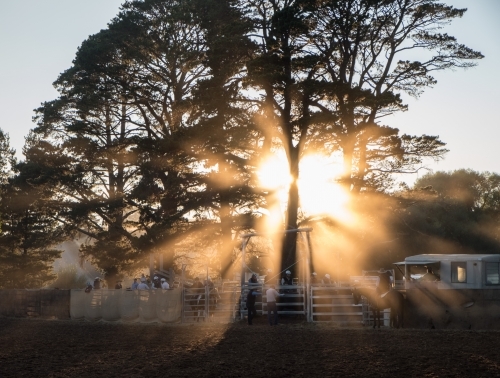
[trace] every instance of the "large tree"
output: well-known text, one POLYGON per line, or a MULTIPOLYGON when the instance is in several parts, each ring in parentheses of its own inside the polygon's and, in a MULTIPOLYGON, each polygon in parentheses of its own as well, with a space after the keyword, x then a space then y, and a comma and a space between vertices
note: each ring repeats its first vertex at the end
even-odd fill
MULTIPOLYGON (((439 137, 400 135, 399 130, 380 124, 380 117, 406 109, 400 94, 419 95, 424 88, 434 85, 433 71, 471 66, 483 55, 458 43, 454 38, 438 30, 465 12, 430 0, 238 0, 216 1, 145 0, 127 1, 107 29, 87 39, 80 48, 72 66, 55 82, 61 97, 39 108, 37 134, 30 146, 29 164, 39 164, 56 190, 58 221, 90 236, 93 240, 84 251, 113 276, 147 253, 165 249, 188 237, 211 234, 224 266, 228 263, 236 230, 255 227, 253 210, 266 205, 253 177, 258 158, 278 147, 285 149, 291 176, 285 228, 298 228, 300 205, 298 187, 300 159, 306 154, 320 150, 327 154, 341 154, 345 168, 341 181, 351 193, 387 189, 392 173, 414 172, 426 157, 440 158, 446 151, 439 137), (420 61, 413 59, 417 51, 420 61)), ((282 268, 296 263, 295 235, 288 233, 282 247, 282 268)))
POLYGON ((193 232, 209 233, 218 244, 223 264, 227 264, 232 246, 233 229, 240 227, 251 227, 251 215, 256 196, 249 182, 250 178, 252 123, 245 109, 236 107, 233 100, 241 88, 238 77, 244 61, 249 56, 252 45, 244 35, 248 26, 229 2, 132 1, 124 3, 120 14, 110 23, 109 27, 85 41, 79 49, 72 67, 61 75, 55 84, 61 95, 57 100, 46 103, 38 110, 38 143, 31 145, 30 161, 46 155, 52 159, 38 159, 36 163, 51 170, 53 186, 60 191, 59 214, 61 222, 74 225, 74 229, 90 237, 92 241, 84 247, 84 252, 111 276, 133 268, 135 262, 147 253, 168 251, 166 264, 171 265, 175 244, 193 232), (231 19, 227 26, 214 22, 220 18, 231 19), (227 45, 235 45, 231 54, 227 53, 227 45), (49 154, 55 148, 61 154, 49 154))
MULTIPOLYGON (((242 6, 250 9, 256 31, 254 37, 260 46, 256 58, 248 64, 248 84, 261 93, 261 108, 264 115, 263 127, 267 129, 267 137, 278 139, 287 154, 292 181, 289 192, 286 228, 296 228, 298 224, 299 195, 297 186, 300 160, 307 151, 307 147, 323 149, 330 153, 341 153, 344 164, 343 183, 352 194, 367 189, 383 189, 392 173, 414 172, 425 157, 440 158, 446 151, 437 137, 400 135, 397 129, 378 124, 380 117, 406 109, 400 97, 401 92, 417 96, 426 88, 436 83, 431 75, 433 71, 470 66, 483 55, 458 43, 453 37, 438 32, 455 17, 461 17, 465 11, 429 0, 374 1, 370 0, 332 0, 313 2, 297 0, 241 1, 242 6), (422 49, 419 61, 409 59, 422 49)), ((289 233, 284 242, 282 268, 287 267, 295 262, 295 237, 289 233)))

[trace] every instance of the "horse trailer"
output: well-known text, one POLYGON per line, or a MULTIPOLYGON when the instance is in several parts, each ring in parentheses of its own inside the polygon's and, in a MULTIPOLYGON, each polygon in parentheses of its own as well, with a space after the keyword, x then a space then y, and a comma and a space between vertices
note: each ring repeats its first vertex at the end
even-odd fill
POLYGON ((493 328, 500 329, 500 255, 492 254, 423 254, 408 257, 402 262, 394 263, 403 278, 403 291, 406 296, 406 322, 409 326, 435 328, 457 328, 478 329, 493 328))

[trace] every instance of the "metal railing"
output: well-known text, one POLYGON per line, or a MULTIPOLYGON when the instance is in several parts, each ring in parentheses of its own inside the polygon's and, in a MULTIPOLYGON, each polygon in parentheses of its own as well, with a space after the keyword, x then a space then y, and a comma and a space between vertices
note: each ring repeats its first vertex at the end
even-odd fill
POLYGON ((308 302, 309 310, 309 315, 308 320, 312 322, 329 322, 339 324, 359 324, 363 323, 363 315, 365 310, 362 304, 355 305, 351 292, 351 288, 347 286, 325 285, 318 286, 312 285, 309 288, 308 302))
POLYGON ((182 313, 181 318, 184 323, 205 321, 216 322, 227 322, 235 320, 238 312, 238 304, 240 297, 240 287, 231 285, 224 285, 217 287, 190 288, 186 287, 182 290, 182 313))
MULTIPOLYGON (((275 289, 281 294, 277 302, 278 314, 297 315, 307 315, 307 288, 303 285, 275 285, 275 289)), ((269 287, 269 285, 261 284, 249 284, 247 283, 241 287, 240 318, 242 319, 247 315, 246 300, 249 289, 256 289, 260 294, 256 300, 256 310, 258 314, 267 315, 267 300, 266 291, 269 287)))

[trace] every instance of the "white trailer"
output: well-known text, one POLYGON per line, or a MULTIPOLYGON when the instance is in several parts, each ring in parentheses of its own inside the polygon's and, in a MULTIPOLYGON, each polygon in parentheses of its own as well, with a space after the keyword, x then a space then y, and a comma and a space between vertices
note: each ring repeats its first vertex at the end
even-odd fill
POLYGON ((399 262, 394 264, 400 270, 404 277, 404 285, 405 289, 411 289, 424 283, 418 279, 426 272, 426 268, 430 267, 438 279, 434 281, 427 281, 426 284, 435 285, 437 289, 443 290, 458 289, 491 289, 496 290, 500 289, 500 255, 496 254, 423 254, 407 257, 404 262, 399 262))
POLYGON ((405 324, 411 327, 485 329, 500 329, 500 254, 423 254, 408 257, 403 261, 394 264, 403 276, 403 285, 395 285, 399 287, 404 287, 403 291, 406 297, 405 314, 405 324), (430 269, 433 273, 432 278, 428 280, 422 276, 430 269))

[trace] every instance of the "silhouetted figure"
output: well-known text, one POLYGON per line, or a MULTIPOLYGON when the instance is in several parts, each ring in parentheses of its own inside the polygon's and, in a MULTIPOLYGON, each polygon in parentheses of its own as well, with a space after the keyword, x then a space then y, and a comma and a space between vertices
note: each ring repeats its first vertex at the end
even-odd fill
POLYGON ((201 299, 204 295, 204 286, 202 282, 200 281, 198 277, 195 277, 193 285, 191 288, 193 291, 194 298, 191 302, 191 307, 193 308, 194 312, 194 317, 198 323, 204 311, 204 306, 199 304, 201 299))
POLYGON ((293 283, 293 281, 291 275, 291 271, 288 270, 285 272, 285 276, 281 279, 281 285, 292 285, 293 283))
POLYGON ((378 273, 379 278, 379 282, 377 288, 377 292, 381 295, 389 291, 391 288, 390 272, 383 269, 380 269, 378 273))
POLYGON ((117 281, 115 287, 115 289, 122 289, 122 285, 121 282, 123 281, 117 281))
POLYGON ((256 300, 256 296, 260 294, 253 289, 250 289, 247 295, 247 299, 246 304, 248 312, 247 319, 248 317, 248 325, 252 325, 252 320, 257 314, 255 304, 256 300))
POLYGON ((94 281, 94 290, 100 289, 101 287, 101 281, 99 277, 96 277, 94 281))
POLYGON ((158 276, 154 276, 152 286, 152 288, 157 289, 161 289, 161 284, 160 280, 158 276))

